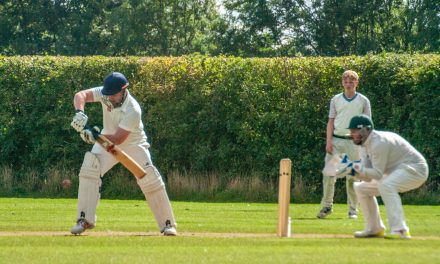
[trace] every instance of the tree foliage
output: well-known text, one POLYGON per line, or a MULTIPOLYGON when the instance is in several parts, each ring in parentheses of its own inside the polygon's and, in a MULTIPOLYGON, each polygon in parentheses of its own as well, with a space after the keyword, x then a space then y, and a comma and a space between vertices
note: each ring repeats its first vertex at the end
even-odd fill
POLYGON ((334 55, 365 54, 369 52, 375 52, 392 51, 396 52, 431 51, 439 51, 440 9, 438 3, 434 4, 434 0, 411 0, 407 1, 395 0, 356 1, 348 0, 314 0, 308 22, 316 47, 312 52, 321 55, 334 55))
POLYGON ((56 0, 2 0, 0 4, 0 55, 89 55, 124 56, 128 55, 173 56, 196 53, 211 55, 224 54, 228 55, 268 57, 276 56, 323 55, 333 56, 387 52, 438 52, 440 47, 440 6, 436 0, 358 0, 212 0, 56 0))

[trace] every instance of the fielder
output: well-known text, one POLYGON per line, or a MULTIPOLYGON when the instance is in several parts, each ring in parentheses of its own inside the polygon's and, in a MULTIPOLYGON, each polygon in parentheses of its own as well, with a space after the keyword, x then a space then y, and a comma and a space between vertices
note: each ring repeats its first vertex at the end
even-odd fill
MULTIPOLYGON (((342 84, 344 88, 344 92, 336 95, 331 99, 329 117, 326 132, 326 145, 325 166, 323 170, 323 196, 321 202, 321 208, 317 216, 319 218, 324 218, 332 213, 333 200, 334 196, 336 179, 333 167, 337 165, 339 156, 345 153, 351 160, 355 160, 359 159, 357 146, 352 143, 349 136, 348 124, 353 116, 361 114, 365 114, 371 117, 371 109, 369 99, 356 91, 359 80, 358 74, 354 71, 348 70, 343 73, 342 78, 342 84)), ((353 179, 350 177, 346 177, 346 186, 348 210, 348 217, 351 219, 357 219, 357 207, 358 203, 353 184, 353 179)))
POLYGON ((105 78, 103 86, 80 91, 74 95, 74 106, 76 110, 71 126, 77 131, 85 142, 94 145, 91 152, 86 152, 79 176, 79 182, 77 216, 77 223, 71 230, 72 234, 79 235, 87 229, 94 228, 96 223, 96 209, 100 196, 101 177, 119 162, 100 145, 96 143, 92 130, 94 129, 100 132, 98 128, 85 129, 88 118, 84 111, 86 103, 101 102, 103 113, 103 128, 101 133, 118 146, 142 166, 147 174, 137 182, 145 196, 157 222, 160 232, 167 236, 173 236, 177 234, 176 223, 164 183, 160 174, 153 164, 150 157, 149 148, 141 117, 141 108, 137 101, 132 97, 127 88, 129 84, 125 76, 119 72, 114 72, 105 78))
POLYGON ((402 204, 399 194, 405 192, 415 189, 422 185, 427 180, 428 174, 428 166, 425 159, 413 146, 400 136, 394 133, 374 130, 373 123, 369 117, 364 115, 352 117, 349 127, 352 138, 354 144, 361 146, 361 160, 351 164, 352 170, 351 174, 348 170, 342 170, 346 175, 355 174, 353 177, 363 181, 355 183, 355 190, 366 221, 364 230, 355 232, 354 235, 356 238, 379 237, 406 239, 412 238, 405 220, 402 204), (390 230, 389 235, 385 236, 385 227, 380 215, 376 196, 381 196, 386 209, 388 222, 390 230))

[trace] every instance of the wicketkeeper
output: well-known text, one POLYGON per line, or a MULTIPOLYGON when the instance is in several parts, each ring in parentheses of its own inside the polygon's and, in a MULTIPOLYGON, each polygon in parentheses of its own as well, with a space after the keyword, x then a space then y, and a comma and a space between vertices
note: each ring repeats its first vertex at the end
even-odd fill
POLYGON ((355 183, 355 190, 366 222, 364 231, 356 231, 353 235, 357 238, 376 237, 396 238, 407 239, 411 238, 408 226, 405 221, 402 203, 399 194, 405 192, 415 189, 422 185, 427 180, 428 174, 428 166, 424 157, 408 142, 400 136, 394 133, 374 130, 373 123, 369 117, 364 115, 352 117, 349 126, 350 132, 354 144, 361 146, 361 161, 350 162, 346 160, 338 171, 343 174, 350 176, 363 181, 355 183), (386 209, 390 233, 385 236, 385 226, 380 216, 378 203, 375 196, 381 196, 386 209))
POLYGON ((128 154, 146 171, 146 175, 137 182, 145 196, 159 227, 160 232, 168 236, 176 236, 176 223, 168 196, 161 175, 152 162, 148 148, 150 148, 141 118, 141 108, 137 101, 132 97, 127 88, 129 84, 125 76, 117 72, 113 72, 105 78, 103 86, 93 88, 77 92, 74 97, 74 106, 76 110, 71 126, 77 131, 86 143, 94 144, 91 152, 86 152, 79 176, 79 182, 77 216, 77 223, 71 230, 72 234, 79 235, 87 229, 95 228, 96 220, 96 209, 100 196, 101 177, 118 162, 115 157, 95 141, 93 133, 101 133, 128 154), (100 132, 98 127, 85 129, 88 118, 84 111, 85 103, 98 102, 102 104, 103 118, 103 128, 100 132))

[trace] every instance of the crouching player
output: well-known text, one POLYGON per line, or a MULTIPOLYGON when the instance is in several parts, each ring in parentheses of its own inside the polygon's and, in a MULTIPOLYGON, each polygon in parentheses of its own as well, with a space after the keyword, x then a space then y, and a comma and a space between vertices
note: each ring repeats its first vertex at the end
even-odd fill
POLYGON ((350 133, 354 144, 361 146, 361 161, 350 162, 342 164, 342 169, 338 170, 338 174, 354 175, 355 179, 363 181, 355 183, 355 189, 365 220, 365 230, 353 233, 356 238, 378 237, 407 239, 411 238, 410 232, 405 220, 403 208, 399 193, 406 192, 418 188, 427 180, 428 174, 428 166, 424 157, 408 142, 400 136, 394 133, 374 130, 373 124, 370 118, 364 115, 352 117, 349 125, 350 133), (380 195, 385 205, 389 227, 389 234, 385 236, 385 226, 380 216, 379 209, 376 197, 380 195))

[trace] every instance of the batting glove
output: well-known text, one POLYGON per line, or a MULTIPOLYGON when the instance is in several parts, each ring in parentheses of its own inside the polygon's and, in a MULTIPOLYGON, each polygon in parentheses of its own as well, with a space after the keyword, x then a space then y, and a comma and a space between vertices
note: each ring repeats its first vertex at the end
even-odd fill
POLYGON ((80 135, 84 142, 88 143, 89 144, 93 144, 96 142, 96 138, 99 136, 100 132, 100 131, 99 127, 95 126, 92 128, 87 128, 81 131, 80 134, 80 135))
POLYGON ((71 125, 76 131, 81 133, 83 130, 88 120, 88 118, 86 114, 81 110, 77 110, 76 114, 75 114, 71 123, 71 125))

